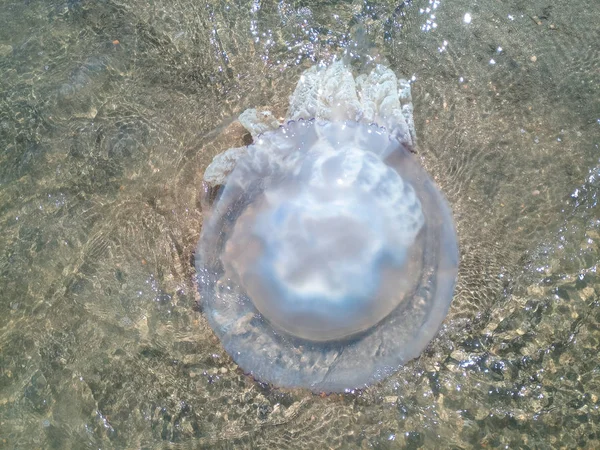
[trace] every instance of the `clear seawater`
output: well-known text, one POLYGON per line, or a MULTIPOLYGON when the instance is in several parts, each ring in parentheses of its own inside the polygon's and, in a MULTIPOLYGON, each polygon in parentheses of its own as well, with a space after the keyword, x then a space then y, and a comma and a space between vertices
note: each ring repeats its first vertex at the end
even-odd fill
POLYGON ((596 1, 441 0, 371 1, 21 0, 0 0, 0 449, 159 448, 464 448, 600 448, 600 202, 600 3, 596 1), (424 353, 384 382, 364 390, 329 396, 262 385, 243 373, 223 350, 198 307, 192 257, 202 224, 201 183, 203 170, 215 154, 244 142, 244 132, 234 119, 248 107, 267 107, 281 117, 301 70, 342 52, 358 23, 365 27, 371 47, 360 50, 381 54, 398 74, 412 79, 419 158, 452 203, 460 240, 461 264, 456 296, 443 328, 424 353))

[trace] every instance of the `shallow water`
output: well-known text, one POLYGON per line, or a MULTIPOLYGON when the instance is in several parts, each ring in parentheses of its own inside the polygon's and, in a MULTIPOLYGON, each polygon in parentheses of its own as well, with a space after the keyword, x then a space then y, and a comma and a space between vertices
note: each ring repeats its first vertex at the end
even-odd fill
POLYGON ((0 1, 0 343, 0 447, 13 448, 421 448, 575 448, 600 447, 600 278, 600 148, 600 5, 596 2, 520 2, 414 1, 401 7, 399 2, 304 2, 84 1, 0 1), (436 179, 453 206, 460 240, 461 264, 456 297, 443 329, 424 354, 387 380, 361 392, 324 396, 263 386, 242 373, 223 350, 196 306, 193 253, 201 229, 200 184, 203 170, 214 155, 245 140, 235 117, 247 107, 265 106, 282 115, 299 73, 316 61, 327 60, 343 49, 356 22, 364 23, 374 47, 360 50, 382 53, 398 74, 412 77, 419 159, 436 179))

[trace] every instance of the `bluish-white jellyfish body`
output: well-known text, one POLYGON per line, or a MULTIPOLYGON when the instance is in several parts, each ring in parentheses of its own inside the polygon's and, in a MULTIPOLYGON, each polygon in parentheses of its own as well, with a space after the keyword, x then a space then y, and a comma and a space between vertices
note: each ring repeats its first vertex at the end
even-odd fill
POLYGON ((386 68, 378 65, 369 75, 355 78, 343 63, 336 63, 325 69, 310 69, 302 77, 291 99, 287 123, 275 129, 272 115, 251 110, 239 119, 255 136, 254 144, 242 149, 232 149, 216 158, 205 174, 206 181, 223 186, 206 214, 196 256, 200 294, 209 323, 235 361, 255 378, 284 387, 301 387, 328 392, 364 387, 394 372, 402 363, 417 356, 434 336, 450 306, 457 272, 458 250, 451 212, 444 198, 410 151, 414 144, 409 86, 386 68))

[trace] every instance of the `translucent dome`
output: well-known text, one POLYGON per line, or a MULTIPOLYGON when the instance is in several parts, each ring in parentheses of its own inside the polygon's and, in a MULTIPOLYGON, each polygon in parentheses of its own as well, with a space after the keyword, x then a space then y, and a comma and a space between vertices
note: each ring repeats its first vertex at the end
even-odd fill
MULTIPOLYGON (((289 111, 313 109, 316 120, 290 120, 286 125, 270 131, 261 130, 254 143, 230 160, 218 195, 205 217, 196 255, 196 265, 203 308, 212 327, 236 362, 257 379, 286 387, 306 387, 315 391, 338 391, 365 386, 393 372, 401 364, 419 354, 436 333, 451 303, 458 264, 458 249, 450 209, 439 191, 409 150, 413 142, 404 114, 381 117, 381 103, 373 102, 371 114, 396 126, 384 129, 361 120, 343 120, 348 111, 365 116, 368 92, 374 92, 374 84, 363 83, 360 92, 354 83, 356 103, 347 95, 325 114, 318 114, 319 105, 307 92, 305 76, 293 96, 289 111)), ((345 78, 350 72, 342 65, 336 68, 345 78)), ((328 72, 316 73, 317 85, 328 72)), ((340 94, 340 83, 336 85, 333 95, 340 94)))

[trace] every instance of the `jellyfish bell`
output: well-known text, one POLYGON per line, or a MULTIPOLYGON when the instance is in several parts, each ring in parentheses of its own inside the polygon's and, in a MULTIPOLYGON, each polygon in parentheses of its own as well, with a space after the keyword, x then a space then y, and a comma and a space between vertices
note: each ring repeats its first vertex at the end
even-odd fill
POLYGON ((241 287, 257 309, 272 325, 294 336, 315 341, 342 339, 370 328, 390 313, 401 299, 403 292, 412 291, 417 269, 411 262, 420 249, 413 245, 423 223, 421 205, 412 187, 404 183, 398 172, 386 165, 376 152, 360 148, 360 140, 368 140, 378 152, 394 151, 385 147, 392 143, 385 132, 357 123, 301 122, 288 124, 285 130, 272 133, 283 135, 293 143, 289 146, 279 145, 277 137, 267 135, 249 149, 248 157, 241 159, 229 179, 221 197, 222 205, 246 195, 252 182, 260 181, 262 185, 237 218, 221 257, 225 273, 241 287), (270 174, 254 169, 277 152, 280 163, 269 168, 270 174))
POLYGON ((206 211, 196 255, 196 265, 203 309, 211 326, 235 361, 255 378, 284 387, 305 387, 316 391, 337 392, 367 386, 394 372, 400 365, 419 355, 440 327, 452 299, 458 264, 458 247, 450 208, 429 176, 410 152, 415 143, 409 85, 384 66, 377 66, 370 74, 354 77, 346 65, 338 61, 325 69, 311 68, 303 74, 291 99, 287 123, 274 129, 273 116, 249 110, 239 119, 254 136, 254 143, 242 149, 231 149, 217 157, 205 173, 205 181, 221 185, 217 197, 206 211))

